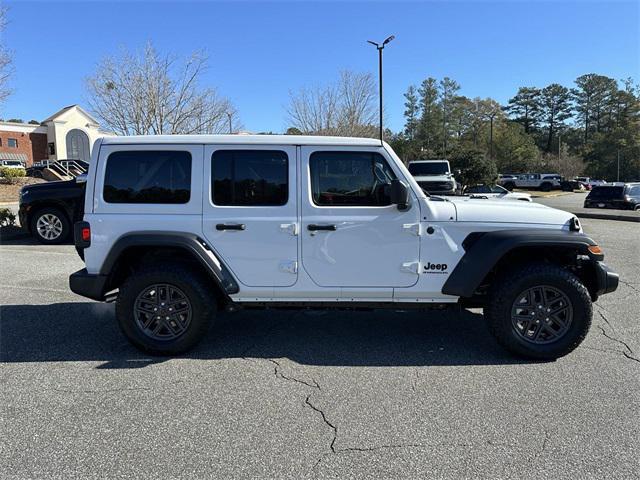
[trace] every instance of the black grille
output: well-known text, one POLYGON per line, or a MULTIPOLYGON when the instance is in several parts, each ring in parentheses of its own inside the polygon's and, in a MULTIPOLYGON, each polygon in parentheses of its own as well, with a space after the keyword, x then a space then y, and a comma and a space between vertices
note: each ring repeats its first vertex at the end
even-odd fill
POLYGON ((427 191, 447 191, 452 190, 454 186, 452 182, 444 181, 420 181, 418 183, 420 187, 427 191))

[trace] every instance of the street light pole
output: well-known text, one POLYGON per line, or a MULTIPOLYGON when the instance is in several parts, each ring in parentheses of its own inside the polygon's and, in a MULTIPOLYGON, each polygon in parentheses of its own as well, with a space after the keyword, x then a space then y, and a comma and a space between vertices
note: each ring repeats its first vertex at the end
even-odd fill
POLYGON ((382 145, 383 139, 383 51, 386 45, 396 37, 392 35, 385 39, 381 44, 368 40, 367 42, 375 46, 378 51, 379 57, 379 137, 382 145))
POLYGON ((231 134, 233 133, 232 128, 232 113, 228 111, 226 113, 228 117, 229 127, 229 134, 231 134))

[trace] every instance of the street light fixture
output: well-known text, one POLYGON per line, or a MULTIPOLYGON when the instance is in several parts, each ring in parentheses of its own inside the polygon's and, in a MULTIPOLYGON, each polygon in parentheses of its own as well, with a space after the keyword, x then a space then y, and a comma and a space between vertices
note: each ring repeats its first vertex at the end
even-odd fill
POLYGON ((382 145, 383 139, 383 80, 382 59, 383 55, 382 53, 386 45, 396 37, 393 35, 386 38, 381 44, 368 40, 367 42, 375 46, 378 51, 379 55, 379 136, 382 145))

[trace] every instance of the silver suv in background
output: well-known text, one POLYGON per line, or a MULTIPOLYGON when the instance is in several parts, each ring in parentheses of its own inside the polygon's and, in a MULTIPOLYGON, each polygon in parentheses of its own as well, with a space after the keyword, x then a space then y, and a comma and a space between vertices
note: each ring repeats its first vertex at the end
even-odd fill
POLYGON ((441 195, 456 195, 457 185, 447 160, 416 160, 409 163, 408 168, 420 187, 426 192, 430 194, 441 195))
POLYGON ((529 173, 519 175, 515 178, 507 178, 501 177, 499 181, 503 187, 510 191, 515 188, 536 189, 547 192, 556 189, 560 188, 561 175, 553 173, 529 173))

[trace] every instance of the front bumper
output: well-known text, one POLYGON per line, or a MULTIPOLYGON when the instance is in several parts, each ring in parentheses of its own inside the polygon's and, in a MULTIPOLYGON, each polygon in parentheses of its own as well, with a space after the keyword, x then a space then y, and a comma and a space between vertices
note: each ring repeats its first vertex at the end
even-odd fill
POLYGON ((69 280, 70 289, 77 294, 91 299, 101 301, 105 300, 106 286, 108 277, 106 275, 94 274, 89 274, 85 268, 70 275, 69 280))
POLYGON ((617 289, 619 282, 619 275, 601 261, 596 261, 595 264, 596 280, 597 282, 595 294, 597 296, 615 291, 617 289))

